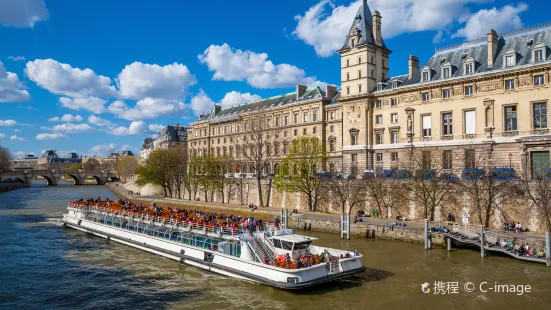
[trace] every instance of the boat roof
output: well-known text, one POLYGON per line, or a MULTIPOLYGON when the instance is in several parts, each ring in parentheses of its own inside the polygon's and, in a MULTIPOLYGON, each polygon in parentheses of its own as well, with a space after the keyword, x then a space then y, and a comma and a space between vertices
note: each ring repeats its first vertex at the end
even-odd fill
POLYGON ((318 238, 307 236, 295 234, 288 234, 290 235, 285 235, 273 236, 273 238, 278 239, 283 241, 287 241, 297 243, 311 241, 318 240, 318 238))

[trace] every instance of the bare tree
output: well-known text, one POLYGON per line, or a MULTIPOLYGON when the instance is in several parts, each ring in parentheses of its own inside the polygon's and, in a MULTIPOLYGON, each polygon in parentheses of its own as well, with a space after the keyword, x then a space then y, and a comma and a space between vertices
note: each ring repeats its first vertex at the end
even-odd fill
POLYGON ((250 117, 245 120, 243 124, 243 128, 245 133, 244 138, 246 146, 242 147, 242 154, 245 160, 256 174, 256 179, 259 202, 260 206, 265 206, 263 196, 261 180, 262 180, 262 172, 264 168, 272 163, 275 154, 272 151, 272 144, 274 140, 274 137, 270 129, 270 122, 264 114, 262 109, 250 117))
POLYGON ((391 175, 387 176, 381 173, 377 174, 364 174, 362 181, 362 186, 365 187, 367 196, 376 204, 379 216, 379 217, 384 218, 382 217, 388 218, 391 209, 395 208, 405 201, 409 192, 405 185, 406 181, 400 180, 400 175, 391 175))
POLYGON ((456 181, 451 178, 445 177, 444 160, 442 152, 434 148, 412 148, 406 158, 402 163, 407 170, 409 170, 413 177, 407 182, 408 187, 411 193, 409 198, 423 206, 424 217, 429 219, 434 220, 436 210, 454 189, 454 185, 456 181))
POLYGON ((461 192, 465 193, 474 206, 479 223, 485 227, 489 227, 491 218, 500 207, 501 202, 514 194, 514 183, 511 179, 515 177, 511 174, 512 170, 501 165, 498 166, 496 161, 492 156, 492 150, 489 146, 483 145, 477 146, 472 145, 462 148, 457 155, 459 161, 464 162, 464 167, 461 180, 456 183, 461 192))
POLYGON ((323 187, 326 194, 330 192, 333 197, 337 198, 341 212, 342 215, 351 215, 353 210, 359 205, 367 200, 366 188, 363 185, 361 181, 350 177, 342 177, 342 175, 338 177, 328 178, 323 178, 323 187))
POLYGON ((533 167, 531 177, 526 171, 519 182, 520 194, 525 197, 528 198, 532 205, 537 211, 542 219, 543 219, 546 231, 551 231, 551 182, 549 172, 549 160, 537 160, 531 164, 533 167))
POLYGON ((7 148, 1 147, 0 148, 0 171, 6 171, 10 169, 11 164, 10 162, 12 158, 7 148))

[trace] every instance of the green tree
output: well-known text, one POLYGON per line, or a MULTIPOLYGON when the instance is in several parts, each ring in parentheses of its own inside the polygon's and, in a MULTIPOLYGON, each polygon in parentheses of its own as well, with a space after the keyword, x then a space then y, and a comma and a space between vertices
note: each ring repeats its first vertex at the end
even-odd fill
POLYGON ((116 165, 116 169, 118 176, 121 180, 121 181, 125 183, 134 175, 135 171, 139 165, 139 163, 138 159, 134 156, 124 156, 119 159, 116 165))
POLYGON ((308 199, 309 208, 312 212, 316 210, 320 187, 322 180, 320 176, 316 172, 325 165, 328 154, 324 144, 318 137, 301 136, 293 140, 289 150, 278 170, 274 182, 275 190, 283 191, 304 193, 308 199))
POLYGON ((164 191, 164 195, 172 198, 174 172, 180 163, 180 157, 176 149, 157 149, 152 151, 146 161, 136 169, 136 178, 137 176, 136 184, 139 186, 143 186, 147 184, 157 185, 162 187, 164 191))

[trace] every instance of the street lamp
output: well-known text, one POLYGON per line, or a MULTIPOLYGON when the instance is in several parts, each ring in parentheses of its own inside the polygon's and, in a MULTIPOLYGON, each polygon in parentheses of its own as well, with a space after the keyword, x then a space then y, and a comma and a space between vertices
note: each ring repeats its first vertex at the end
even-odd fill
POLYGON ((511 153, 510 152, 508 156, 509 158, 509 168, 513 167, 512 166, 512 158, 513 154, 511 153))

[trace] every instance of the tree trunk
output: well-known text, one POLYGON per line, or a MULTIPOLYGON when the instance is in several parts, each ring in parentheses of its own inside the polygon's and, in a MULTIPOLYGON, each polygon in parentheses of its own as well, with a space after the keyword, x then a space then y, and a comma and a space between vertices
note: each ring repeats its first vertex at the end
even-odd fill
POLYGON ((262 207, 264 206, 263 201, 262 189, 261 185, 261 181, 260 174, 258 174, 259 176, 257 178, 258 191, 258 195, 260 207, 262 207))
POLYGON ((315 211, 313 209, 313 203, 312 194, 310 193, 307 194, 308 198, 309 210, 311 211, 315 211))
POLYGON ((268 184, 268 188, 267 197, 266 207, 269 207, 270 206, 271 192, 272 184, 272 180, 270 179, 268 184))

